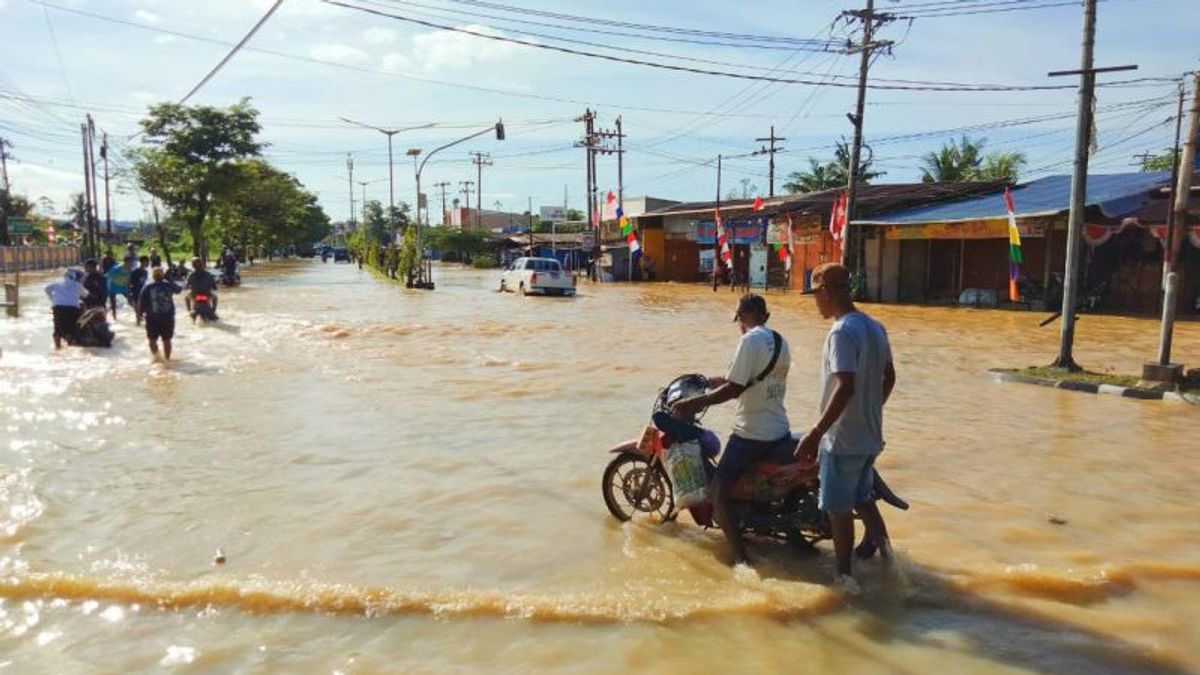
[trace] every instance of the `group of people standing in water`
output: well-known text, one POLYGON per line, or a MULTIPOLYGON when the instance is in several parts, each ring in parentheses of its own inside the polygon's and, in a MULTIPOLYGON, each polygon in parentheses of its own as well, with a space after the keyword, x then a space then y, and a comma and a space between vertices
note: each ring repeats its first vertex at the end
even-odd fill
POLYGON ((202 258, 193 258, 190 271, 181 263, 178 267, 164 266, 156 250, 139 257, 133 244, 128 244, 123 260, 118 264, 110 251, 99 261, 91 258, 85 261, 83 270, 72 268, 66 270, 62 280, 46 285, 45 291, 52 305, 53 323, 53 338, 56 349, 61 349, 64 343, 85 346, 111 346, 113 334, 107 323, 106 313, 110 314, 113 321, 117 320, 118 298, 123 297, 134 313, 137 325, 144 325, 150 350, 155 359, 160 356, 159 343, 162 343, 162 357, 171 360, 176 310, 173 297, 187 289, 189 306, 193 296, 208 295, 215 312, 217 279, 206 268, 202 258))

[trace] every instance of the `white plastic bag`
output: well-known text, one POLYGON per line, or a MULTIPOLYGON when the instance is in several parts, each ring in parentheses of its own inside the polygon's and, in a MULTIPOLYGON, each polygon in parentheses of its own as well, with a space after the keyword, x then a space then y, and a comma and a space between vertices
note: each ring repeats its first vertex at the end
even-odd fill
POLYGON ((673 486, 675 510, 678 511, 706 500, 707 480, 700 444, 697 440, 688 442, 677 442, 664 451, 664 461, 673 486))

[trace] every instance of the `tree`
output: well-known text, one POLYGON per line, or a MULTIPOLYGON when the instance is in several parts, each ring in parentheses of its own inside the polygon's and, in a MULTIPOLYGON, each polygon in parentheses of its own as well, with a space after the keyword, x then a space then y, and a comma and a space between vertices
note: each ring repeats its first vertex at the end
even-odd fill
POLYGON ((577 209, 567 209, 566 216, 567 220, 574 221, 581 221, 585 218, 583 212, 577 209))
POLYGON ((362 212, 362 229, 365 240, 379 244, 386 244, 392 240, 391 227, 384 213, 384 208, 378 200, 370 200, 365 203, 362 212))
POLYGON ((206 106, 185 106, 173 103, 155 104, 141 123, 148 146, 140 149, 134 170, 143 189, 163 202, 175 215, 183 220, 191 235, 194 255, 203 256, 206 247, 205 224, 213 205, 236 189, 236 177, 240 174, 238 162, 259 155, 264 145, 255 138, 260 130, 257 111, 244 100, 225 109, 206 106))
POLYGON ((1013 183, 1017 182, 1020 169, 1027 163, 1023 152, 995 152, 984 155, 983 150, 987 139, 972 139, 964 134, 959 140, 946 143, 936 152, 927 153, 921 160, 923 182, 953 182, 995 180, 1013 183))
POLYGON ((1140 171, 1145 172, 1173 171, 1175 163, 1175 153, 1174 149, 1167 148, 1162 154, 1150 156, 1143 156, 1140 171))
MULTIPOLYGON (((799 171, 789 174, 788 181, 783 186, 784 190, 791 194, 815 192, 833 188, 846 186, 849 180, 848 174, 851 152, 848 141, 844 138, 836 143, 834 160, 824 163, 812 157, 808 157, 809 167, 807 171, 799 171)), ((864 153, 860 154, 859 168, 857 174, 860 182, 866 184, 886 173, 872 170, 874 159, 870 146, 863 145, 864 153)))

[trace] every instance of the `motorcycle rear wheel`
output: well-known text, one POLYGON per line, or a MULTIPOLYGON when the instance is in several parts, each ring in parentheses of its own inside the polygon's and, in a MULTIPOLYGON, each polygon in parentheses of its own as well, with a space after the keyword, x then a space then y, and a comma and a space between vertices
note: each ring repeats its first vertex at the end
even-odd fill
POLYGON ((657 513, 664 521, 671 517, 674 509, 673 492, 670 482, 661 466, 633 453, 621 453, 609 463, 604 472, 601 487, 606 506, 614 517, 623 522, 629 520, 638 512, 652 514, 657 513))

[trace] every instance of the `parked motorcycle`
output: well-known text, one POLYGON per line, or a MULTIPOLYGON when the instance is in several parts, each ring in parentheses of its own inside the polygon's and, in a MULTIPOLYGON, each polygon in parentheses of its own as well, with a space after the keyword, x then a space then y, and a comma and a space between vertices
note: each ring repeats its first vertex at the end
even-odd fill
MULTIPOLYGON (((730 491, 731 502, 730 515, 739 532, 787 542, 807 548, 832 535, 829 517, 818 508, 818 487, 817 466, 800 466, 793 453, 801 437, 793 435, 771 450, 768 461, 757 464, 748 469, 730 491)), ((646 428, 639 439, 630 440, 611 448, 609 452, 616 455, 605 468, 601 485, 604 501, 611 514, 620 521, 629 521, 636 513, 654 514, 666 521, 677 518, 675 481, 669 468, 669 454, 678 441, 652 424, 646 428)), ((705 391, 708 380, 701 375, 690 374, 679 377, 661 391, 655 403, 655 412, 661 414, 683 395, 680 390, 705 391)), ((711 502, 706 498, 686 506, 693 520, 703 527, 714 527, 711 502)), ((908 504, 895 495, 876 472, 873 497, 907 510, 908 504)), ((703 457, 705 480, 713 475, 717 462, 715 457, 703 457)))
POLYGON ((204 322, 214 322, 218 320, 209 295, 201 293, 196 293, 192 299, 192 308, 191 315, 194 322, 198 317, 204 322))

